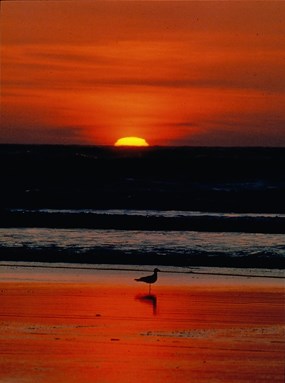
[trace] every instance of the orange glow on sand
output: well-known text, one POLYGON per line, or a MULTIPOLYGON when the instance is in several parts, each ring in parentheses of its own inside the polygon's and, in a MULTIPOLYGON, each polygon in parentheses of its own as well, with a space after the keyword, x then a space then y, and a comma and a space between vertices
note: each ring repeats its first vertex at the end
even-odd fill
POLYGON ((119 139, 115 142, 114 146, 149 146, 149 145, 145 139, 137 137, 125 137, 119 139))
POLYGON ((216 381, 221 383, 262 382, 264 376, 270 376, 273 381, 281 383, 284 372, 284 348, 281 340, 284 315, 282 286, 275 280, 265 287, 264 280, 216 279, 201 276, 194 278, 189 274, 162 274, 151 295, 147 295, 148 286, 136 284, 132 279, 141 275, 136 272, 92 270, 78 271, 52 269, 46 271, 34 269, 17 271, 16 278, 12 271, 2 273, 0 286, 1 324, 0 346, 1 356, 1 381, 23 381, 31 383, 68 382, 82 382, 86 383, 101 382, 117 383, 134 382, 144 383, 153 382, 159 383, 190 382, 202 383, 216 381), (4 274, 10 281, 5 281, 4 274))

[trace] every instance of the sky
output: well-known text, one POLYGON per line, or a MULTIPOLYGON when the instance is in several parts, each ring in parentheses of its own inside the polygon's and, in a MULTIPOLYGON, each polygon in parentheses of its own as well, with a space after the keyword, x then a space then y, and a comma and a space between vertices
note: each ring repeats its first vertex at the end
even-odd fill
POLYGON ((133 136, 144 138, 151 145, 230 146, 285 146, 285 1, 103 1, 69 0, 15 1, 7 0, 1 2, 1 117, 0 142, 5 143, 113 145, 120 137, 133 136))

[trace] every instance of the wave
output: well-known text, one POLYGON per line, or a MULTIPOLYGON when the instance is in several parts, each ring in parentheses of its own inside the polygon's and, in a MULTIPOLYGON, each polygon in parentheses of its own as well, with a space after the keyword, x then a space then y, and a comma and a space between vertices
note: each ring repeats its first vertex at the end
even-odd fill
POLYGON ((53 262, 100 264, 167 265, 178 266, 202 266, 256 268, 277 268, 281 269, 285 267, 285 238, 281 234, 214 233, 176 231, 166 232, 129 231, 115 230, 97 230, 75 229, 12 228, 10 229, 0 229, 0 260, 5 261, 53 262))
POLYGON ((241 218, 245 217, 256 218, 285 218, 285 214, 280 213, 276 214, 270 213, 247 213, 225 212, 211 212, 180 210, 174 210, 134 209, 50 209, 46 208, 38 209, 33 209, 14 208, 10 209, 7 209, 7 211, 12 212, 30 213, 69 214, 73 214, 112 215, 128 216, 161 217, 171 218, 174 217, 203 217, 207 216, 211 217, 230 218, 241 218))
POLYGON ((156 231, 160 230, 169 231, 195 231, 218 232, 236 232, 259 233, 285 233, 285 215, 241 214, 211 214, 209 213, 205 214, 189 212, 182 214, 178 211, 160 213, 156 211, 144 211, 139 214, 135 211, 126 214, 110 212, 94 210, 90 211, 48 210, 30 210, 13 209, 0 211, 0 227, 30 227, 63 228, 78 228, 128 230, 137 230, 156 231))

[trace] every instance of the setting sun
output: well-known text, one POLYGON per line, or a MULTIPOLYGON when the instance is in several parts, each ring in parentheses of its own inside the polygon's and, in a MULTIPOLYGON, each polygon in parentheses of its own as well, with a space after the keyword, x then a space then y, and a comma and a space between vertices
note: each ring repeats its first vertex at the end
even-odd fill
POLYGON ((115 142, 114 146, 149 146, 149 145, 145 139, 137 137, 125 137, 119 139, 115 142))

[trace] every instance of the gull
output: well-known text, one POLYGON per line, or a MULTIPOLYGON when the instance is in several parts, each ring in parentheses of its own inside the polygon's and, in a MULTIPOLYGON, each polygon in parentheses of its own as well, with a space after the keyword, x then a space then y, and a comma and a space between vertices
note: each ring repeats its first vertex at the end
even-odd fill
POLYGON ((135 281, 148 283, 149 285, 149 294, 151 290, 151 284, 155 283, 157 280, 157 272, 161 271, 157 268, 155 268, 154 271, 155 272, 151 275, 135 279, 135 281))

